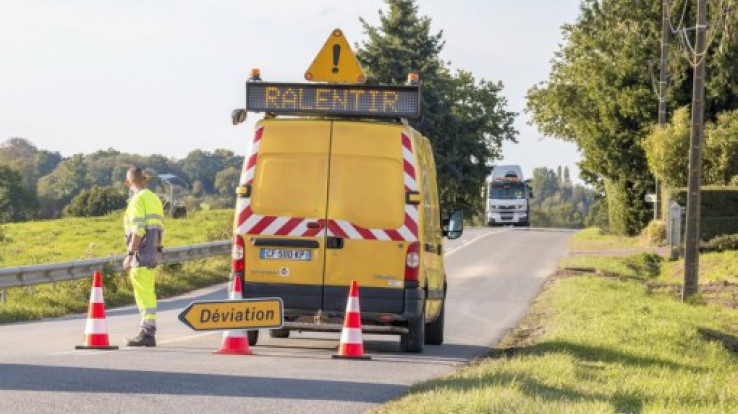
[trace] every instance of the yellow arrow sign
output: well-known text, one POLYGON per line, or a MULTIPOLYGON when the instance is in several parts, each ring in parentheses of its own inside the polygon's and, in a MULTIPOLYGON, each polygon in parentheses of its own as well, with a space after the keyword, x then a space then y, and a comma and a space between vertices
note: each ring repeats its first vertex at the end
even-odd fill
POLYGON ((305 74, 305 79, 309 81, 336 83, 364 83, 366 79, 364 72, 341 30, 336 28, 330 36, 308 69, 305 74))
POLYGON ((280 328, 283 323, 283 304, 281 298, 266 298, 262 299, 254 299, 230 301, 212 301, 194 302, 178 315, 180 320, 192 329, 200 331, 211 330, 246 329, 273 328, 280 328))

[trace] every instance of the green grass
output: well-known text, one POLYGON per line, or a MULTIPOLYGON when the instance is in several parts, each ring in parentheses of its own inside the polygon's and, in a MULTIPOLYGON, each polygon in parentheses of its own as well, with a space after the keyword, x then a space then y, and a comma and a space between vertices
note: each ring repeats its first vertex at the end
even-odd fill
MULTIPOLYGON (((738 251, 726 251, 724 252, 704 253, 700 255, 699 264, 699 283, 721 282, 738 283, 738 251)), ((684 275, 684 259, 666 263, 662 268, 659 280, 672 283, 682 283, 684 275)))
POLYGON ((605 256, 595 255, 585 255, 571 256, 563 258, 559 264, 559 268, 565 271, 570 270, 590 272, 595 272, 602 275, 621 276, 635 278, 655 278, 660 275, 664 259, 660 256, 653 253, 638 253, 640 254, 605 256))
MULTIPOLYGON (((7 224, 3 225, 5 240, 0 245, 0 267, 7 267, 58 262, 108 256, 125 253, 122 213, 118 212, 103 217, 83 218, 72 218, 7 224)), ((186 219, 165 219, 166 230, 163 241, 167 247, 172 247, 230 238, 233 218, 233 210, 197 211, 186 219)))
MULTIPOLYGON (((0 247, 0 268, 30 264, 50 263, 119 254, 125 251, 120 213, 100 218, 78 218, 9 224, 4 226, 6 240, 0 247)), ((7 303, 0 306, 0 323, 14 322, 52 317, 86 311, 88 304, 91 281, 90 279, 61 282, 7 290, 8 298, 7 303)), ((226 257, 215 257, 196 261, 163 265, 159 267, 157 279, 157 294, 160 298, 172 296, 227 280, 230 272, 230 260, 226 257)), ((169 247, 226 239, 231 236, 232 210, 199 211, 187 219, 166 220, 165 244, 169 247)), ((130 283, 126 276, 102 268, 104 275, 105 303, 109 307, 133 304, 133 295, 130 283)))
POLYGON ((609 257, 600 262, 615 261, 604 268, 623 270, 624 262, 631 264, 629 278, 605 278, 596 276, 560 277, 552 280, 536 301, 526 319, 517 330, 503 341, 499 350, 445 377, 414 386, 407 395, 377 409, 374 413, 545 413, 549 414, 636 413, 738 413, 738 355, 726 347, 738 347, 738 311, 711 305, 699 306, 683 304, 666 295, 650 291, 644 283, 654 275, 643 255, 629 257, 609 257))
POLYGON ((642 247, 641 241, 635 237, 628 237, 612 235, 603 233, 599 228, 592 227, 579 231, 569 240, 569 249, 574 252, 581 251, 594 251, 617 250, 632 249, 642 247))

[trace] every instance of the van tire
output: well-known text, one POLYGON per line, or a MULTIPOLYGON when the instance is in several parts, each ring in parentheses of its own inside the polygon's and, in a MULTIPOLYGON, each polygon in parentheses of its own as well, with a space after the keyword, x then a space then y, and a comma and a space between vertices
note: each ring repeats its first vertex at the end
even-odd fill
POLYGON ((445 299, 441 305, 440 311, 438 316, 435 321, 426 324, 425 331, 425 344, 430 345, 442 345, 444 341, 444 331, 445 299))
POLYGON ((400 347, 403 352, 415 353, 419 353, 423 352, 425 341, 425 316, 424 305, 420 317, 410 319, 408 322, 408 333, 400 335, 400 347))
POLYGON ((259 335, 259 331, 257 330, 248 330, 247 333, 248 340, 249 346, 254 346, 257 344, 259 335))
POLYGON ((287 329, 272 329, 268 331, 271 338, 288 338, 291 332, 287 329))

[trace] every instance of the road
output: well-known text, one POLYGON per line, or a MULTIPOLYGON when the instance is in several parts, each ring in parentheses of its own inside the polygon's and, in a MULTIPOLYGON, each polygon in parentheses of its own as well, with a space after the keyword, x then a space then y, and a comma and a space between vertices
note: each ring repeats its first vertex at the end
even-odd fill
MULTIPOLYGON (((194 333, 177 320, 177 314, 193 300, 223 299, 228 296, 223 285, 160 302, 158 347, 154 349, 136 349, 123 347, 118 351, 75 351, 74 346, 81 343, 85 316, 79 315, 47 321, 0 326, 0 413, 201 413, 205 411, 263 413, 360 413, 402 394, 412 384, 445 374, 475 357, 483 354, 521 319, 547 276, 553 273, 558 259, 566 253, 566 242, 572 233, 563 231, 492 229, 466 229, 462 238, 447 243, 445 252, 449 286, 446 320, 446 343, 441 346, 428 346, 423 354, 399 353, 398 336, 364 335, 365 350, 374 357, 371 361, 331 360, 338 338, 338 333, 295 333, 288 339, 271 339, 263 332, 252 356, 225 356, 212 354, 220 345, 220 333, 194 333)), ((136 332, 138 317, 133 307, 108 310, 108 327, 112 343, 121 345, 136 332)))

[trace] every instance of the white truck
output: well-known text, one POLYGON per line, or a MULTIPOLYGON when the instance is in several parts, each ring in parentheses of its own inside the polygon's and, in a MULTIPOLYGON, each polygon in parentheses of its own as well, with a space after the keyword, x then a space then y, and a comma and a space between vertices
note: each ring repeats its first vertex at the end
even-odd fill
POLYGON ((530 227, 530 207, 529 202, 532 197, 532 190, 528 181, 524 181, 521 167, 517 165, 503 165, 494 167, 491 175, 486 179, 486 189, 485 218, 488 226, 502 226, 509 225, 530 227))

